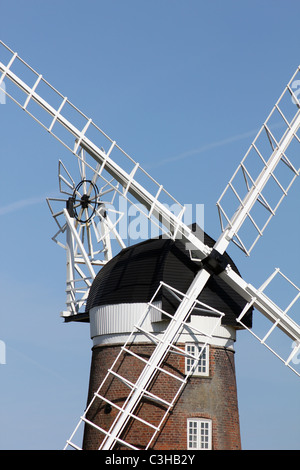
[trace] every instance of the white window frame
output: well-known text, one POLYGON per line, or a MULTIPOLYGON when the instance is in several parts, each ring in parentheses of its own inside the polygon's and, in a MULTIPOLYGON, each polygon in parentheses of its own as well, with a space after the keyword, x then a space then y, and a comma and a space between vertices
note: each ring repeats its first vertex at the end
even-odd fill
MULTIPOLYGON (((198 363, 194 369, 191 375, 198 376, 209 376, 209 345, 205 345, 198 343, 187 342, 185 345, 185 350, 186 354, 191 354, 197 358, 200 354, 199 360, 195 359, 198 363), (202 348, 204 350, 201 352, 202 348)), ((194 360, 191 357, 187 356, 185 358, 185 374, 187 375, 191 374, 191 370, 193 367, 194 360)))
POLYGON ((212 422, 210 419, 198 418, 187 418, 187 450, 212 450, 212 422))

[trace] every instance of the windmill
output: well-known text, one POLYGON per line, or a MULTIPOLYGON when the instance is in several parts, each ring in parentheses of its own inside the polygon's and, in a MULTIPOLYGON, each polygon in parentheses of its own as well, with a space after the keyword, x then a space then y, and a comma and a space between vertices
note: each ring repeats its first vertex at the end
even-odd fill
MULTIPOLYGON (((208 244, 205 235, 199 237, 184 221, 184 208, 112 139, 7 46, 1 42, 0 83, 6 80, 5 94, 36 120, 48 132, 56 138, 79 160, 80 180, 75 182, 63 163, 59 163, 60 190, 68 197, 48 200, 50 209, 59 229, 54 239, 67 250, 67 311, 62 315, 69 320, 82 319, 88 311, 80 312, 81 308, 97 297, 99 291, 94 289, 98 282, 94 267, 100 267, 100 292, 103 287, 101 276, 118 261, 110 248, 113 234, 120 247, 124 248, 117 229, 118 223, 111 220, 106 210, 110 202, 105 197, 110 193, 113 199, 122 198, 129 204, 140 209, 146 219, 158 229, 158 240, 171 240, 174 247, 179 239, 192 264, 197 267, 189 285, 184 292, 162 280, 145 307, 144 311, 129 321, 132 330, 107 371, 100 386, 93 392, 85 412, 67 443, 67 447, 80 448, 73 439, 81 425, 91 428, 99 435, 98 448, 105 450, 116 448, 144 449, 153 448, 195 370, 204 359, 207 345, 219 335, 224 312, 202 301, 201 297, 213 276, 221 281, 245 301, 235 323, 249 330, 296 374, 300 375, 293 365, 293 359, 300 349, 300 328, 297 319, 292 318, 292 310, 300 295, 299 288, 278 269, 257 289, 240 277, 225 252, 231 240, 248 256, 299 174, 295 153, 299 143, 300 105, 292 86, 299 72, 298 68, 281 95, 217 203, 221 226, 221 234, 213 244, 208 244), (265 294, 267 286, 278 276, 296 291, 286 307, 281 308, 265 294), (260 312, 270 324, 261 339, 254 333, 248 323, 249 311, 253 308, 260 312), (268 345, 268 340, 279 331, 288 339, 289 347, 286 357, 268 345), (183 358, 189 366, 185 374, 174 374, 166 365, 171 356, 183 358), (191 337, 201 337, 201 348, 181 349, 180 338, 188 331, 191 337), (129 355, 139 364, 134 380, 126 375, 120 366, 129 355), (122 385, 122 395, 127 390, 122 402, 109 398, 107 392, 114 380, 122 385), (155 385, 161 376, 167 376, 177 384, 165 390, 155 385), (137 352, 141 338, 152 345, 151 354, 145 358, 145 354, 137 352), (99 426, 95 405, 96 409, 109 416, 108 427, 99 426), (148 428, 142 446, 135 440, 141 426, 148 428), (161 413, 153 420, 147 413, 146 402, 161 413), (172 313, 163 309, 162 298, 174 306, 172 313), (200 326, 192 321, 195 311, 200 312, 200 326), (65 207, 53 210, 53 202, 64 203, 65 207), (101 248, 93 249, 92 232, 101 248), (175 215, 169 208, 174 202, 179 210, 175 215), (66 243, 58 242, 58 237, 66 233, 66 243), (132 435, 133 423, 137 423, 137 432, 132 435), (86 178, 86 169, 91 170, 93 176, 86 178), (87 162, 87 154, 96 166, 87 162), (201 317, 210 319, 204 325, 201 317), (85 287, 77 288, 79 280, 85 287), (61 189, 64 183, 68 190, 61 189), (63 217, 63 224, 57 220, 63 217)), ((212 422, 196 418, 188 420, 188 447, 198 448, 198 436, 203 448, 207 448, 207 436, 211 435, 212 422)), ((98 309, 93 319, 96 335, 102 335, 103 319, 107 320, 107 312, 98 309)))

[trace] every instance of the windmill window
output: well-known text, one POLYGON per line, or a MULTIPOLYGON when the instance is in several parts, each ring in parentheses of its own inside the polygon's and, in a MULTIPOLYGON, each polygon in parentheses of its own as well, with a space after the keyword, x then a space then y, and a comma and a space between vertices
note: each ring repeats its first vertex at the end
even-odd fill
POLYGON ((191 374, 199 376, 209 376, 209 346, 197 343, 186 343, 185 348, 186 355, 185 366, 185 371, 186 375, 191 374), (195 356, 195 360, 191 357, 189 355, 195 356))
POLYGON ((191 418, 187 420, 187 446, 188 450, 212 450, 212 425, 211 420, 207 419, 197 418, 191 418))

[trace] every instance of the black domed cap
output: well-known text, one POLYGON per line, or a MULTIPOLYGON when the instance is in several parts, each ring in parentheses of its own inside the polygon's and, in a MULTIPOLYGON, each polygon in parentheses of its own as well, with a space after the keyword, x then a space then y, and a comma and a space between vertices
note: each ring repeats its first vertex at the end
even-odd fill
MULTIPOLYGON (((90 289, 86 307, 86 313, 96 306, 126 303, 145 303, 150 301, 155 293, 161 281, 162 281, 183 293, 187 291, 196 274, 199 270, 199 264, 191 260, 189 253, 181 241, 162 238, 156 238, 145 241, 124 249, 104 266, 97 275, 90 289)), ((219 277, 213 273, 197 300, 225 314, 221 322, 226 325, 241 328, 236 319, 246 304, 245 300, 219 277)), ((167 289, 163 286, 154 300, 162 300, 162 309, 171 315, 175 313, 179 303, 167 289)), ((252 327, 252 309, 242 318, 247 327, 252 327)), ((210 247, 214 247, 214 240, 204 233, 204 243, 210 247)), ((235 272, 239 273, 231 258, 225 252, 224 256, 235 272)), ((194 310, 193 314, 202 314, 198 310, 194 310)))

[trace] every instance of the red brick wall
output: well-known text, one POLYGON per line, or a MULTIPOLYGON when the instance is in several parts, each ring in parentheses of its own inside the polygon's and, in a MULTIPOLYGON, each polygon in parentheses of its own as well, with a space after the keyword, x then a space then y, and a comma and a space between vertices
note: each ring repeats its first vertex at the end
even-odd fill
MULTIPOLYGON (((149 449, 162 450, 187 450, 187 418, 196 417, 212 419, 212 448, 232 450, 241 448, 234 359, 234 351, 210 346, 210 372, 208 377, 191 377, 181 393, 175 405, 164 422, 161 431, 155 437, 149 449)), ((88 404, 97 389, 120 351, 120 346, 102 346, 93 349, 90 378, 88 404)), ((147 425, 131 419, 121 437, 126 441, 139 448, 145 448, 154 433, 147 425)), ((88 413, 87 418, 107 431, 119 411, 113 407, 109 414, 105 402, 97 398, 88 413)), ((151 385, 150 391, 168 401, 172 400, 179 386, 179 382, 166 374, 160 372, 151 385)), ((123 354, 118 362, 114 370, 131 382, 135 382, 144 366, 143 362, 128 354, 123 354)), ((110 380, 103 386, 100 393, 115 404, 122 407, 130 389, 118 379, 111 376, 110 380)), ((148 421, 157 426, 163 417, 166 408, 148 399, 143 399, 135 412, 139 417, 148 421)), ((169 354, 164 362, 163 368, 176 376, 184 378, 184 357, 177 354, 169 354)), ((97 449, 104 436, 88 424, 85 429, 83 445, 83 449, 97 449)), ((148 344, 134 345, 131 350, 148 360, 155 346, 148 344)))

